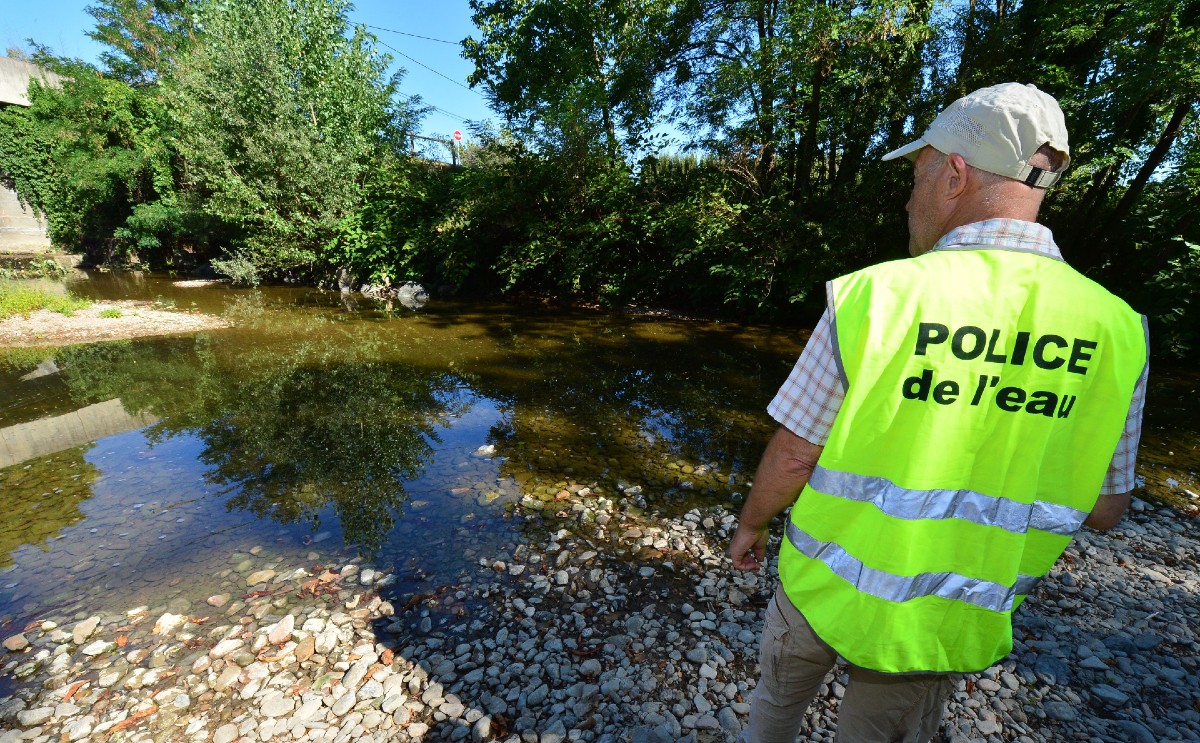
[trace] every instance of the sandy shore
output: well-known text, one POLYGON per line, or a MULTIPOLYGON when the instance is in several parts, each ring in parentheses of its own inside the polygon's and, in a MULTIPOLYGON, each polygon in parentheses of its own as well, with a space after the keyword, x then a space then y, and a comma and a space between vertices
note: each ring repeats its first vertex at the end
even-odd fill
POLYGON ((149 302, 135 301, 99 301, 69 317, 46 310, 36 312, 27 317, 15 316, 0 321, 0 346, 19 347, 66 345, 99 341, 192 332, 230 326, 226 320, 210 315, 196 314, 162 308, 149 302), (100 314, 114 309, 120 316, 105 317, 100 314))

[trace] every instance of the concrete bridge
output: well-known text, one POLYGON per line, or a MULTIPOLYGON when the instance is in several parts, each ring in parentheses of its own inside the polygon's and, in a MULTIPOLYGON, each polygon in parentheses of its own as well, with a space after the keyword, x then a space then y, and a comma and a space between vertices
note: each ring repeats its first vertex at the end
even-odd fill
MULTIPOLYGON (((0 183, 0 253, 40 253, 51 249, 44 219, 20 203, 15 192, 0 183)), ((26 61, 0 56, 0 107, 13 105, 26 107, 30 105, 28 90, 30 81, 35 78, 51 85, 57 84, 61 78, 26 61)))

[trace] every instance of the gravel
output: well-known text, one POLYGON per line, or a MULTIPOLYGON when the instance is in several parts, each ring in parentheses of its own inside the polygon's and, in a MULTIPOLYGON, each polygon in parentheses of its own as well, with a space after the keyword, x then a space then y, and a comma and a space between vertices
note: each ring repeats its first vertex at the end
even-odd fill
MULTIPOLYGON (((760 574, 737 573, 722 553, 737 522, 731 510, 713 505, 677 515, 632 508, 635 485, 614 501, 592 491, 546 511, 524 500, 511 517, 527 520, 530 542, 505 545, 451 584, 400 593, 389 568, 350 560, 330 569, 287 565, 261 548, 200 594, 214 597, 185 606, 139 607, 119 616, 48 616, 5 637, 0 672, 13 679, 13 695, 0 699, 0 743, 95 740, 152 741, 458 741, 643 743, 736 741, 757 675, 757 637, 775 578, 772 565, 760 574)), ((1138 502, 1124 522, 1108 533, 1083 532, 1018 613, 1013 653, 991 668, 965 678, 949 700, 940 741, 1200 741, 1200 637, 1200 550, 1191 522, 1173 511, 1138 502)), ((844 669, 836 669, 808 713, 807 742, 833 741, 838 701, 848 680, 844 669)))

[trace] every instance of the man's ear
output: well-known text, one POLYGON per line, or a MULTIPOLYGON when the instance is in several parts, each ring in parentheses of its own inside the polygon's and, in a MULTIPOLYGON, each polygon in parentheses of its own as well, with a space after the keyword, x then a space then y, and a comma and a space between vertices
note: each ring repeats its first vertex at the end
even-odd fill
POLYGON ((955 152, 947 156, 945 164, 946 170, 944 183, 945 187, 945 195, 947 199, 955 199, 963 195, 967 189, 969 178, 969 167, 962 156, 955 152))

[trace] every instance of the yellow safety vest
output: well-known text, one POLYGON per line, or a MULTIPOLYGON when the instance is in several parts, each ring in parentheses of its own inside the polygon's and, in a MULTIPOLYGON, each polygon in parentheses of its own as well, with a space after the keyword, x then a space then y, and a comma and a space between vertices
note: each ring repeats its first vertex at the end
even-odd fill
POLYGON ((1122 301, 1058 260, 1038 254, 971 246, 878 265, 835 280, 829 286, 836 352, 848 390, 813 476, 793 506, 779 562, 783 589, 817 634, 851 664, 883 672, 977 671, 989 666, 1012 650, 1011 613, 1056 561, 1095 504, 1148 356, 1144 320, 1122 301))

